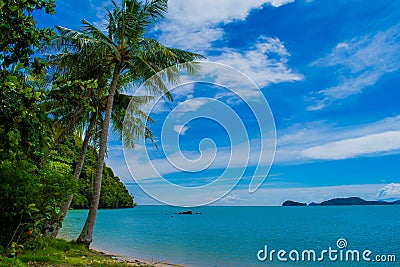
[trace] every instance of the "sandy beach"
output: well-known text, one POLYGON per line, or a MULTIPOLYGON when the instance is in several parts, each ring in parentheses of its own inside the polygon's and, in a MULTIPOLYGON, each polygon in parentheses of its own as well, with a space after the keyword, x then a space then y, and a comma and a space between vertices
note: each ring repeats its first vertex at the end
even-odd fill
POLYGON ((110 258, 117 263, 122 262, 130 266, 141 266, 168 267, 193 267, 195 266, 180 265, 182 264, 173 263, 160 260, 146 259, 141 258, 139 257, 135 257, 123 255, 119 255, 115 253, 111 253, 103 250, 99 250, 95 248, 91 250, 93 250, 102 255, 105 257, 109 257, 110 258))

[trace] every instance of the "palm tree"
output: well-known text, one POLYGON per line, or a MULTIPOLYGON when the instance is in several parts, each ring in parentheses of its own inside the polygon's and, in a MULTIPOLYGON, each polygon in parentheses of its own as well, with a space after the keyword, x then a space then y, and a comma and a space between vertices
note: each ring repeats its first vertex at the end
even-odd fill
MULTIPOLYGON (((102 93, 106 92, 107 82, 96 67, 98 64, 93 60, 85 64, 85 68, 74 68, 74 66, 66 63, 72 55, 67 52, 58 55, 52 59, 56 74, 63 74, 54 76, 55 83, 65 84, 69 81, 81 81, 81 79, 87 79, 85 83, 90 85, 86 90, 82 90, 82 82, 77 82, 78 89, 74 90, 68 87, 65 89, 62 88, 54 89, 49 93, 49 99, 45 102, 45 106, 55 121, 64 126, 64 128, 55 140, 53 147, 56 147, 70 131, 84 137, 77 163, 74 170, 74 179, 78 180, 82 170, 87 150, 90 143, 93 147, 98 148, 100 132, 103 119, 102 115, 106 108, 107 96, 101 95, 102 93), (77 97, 74 93, 72 99, 79 99, 80 105, 66 96, 72 91, 78 91, 77 97), (92 82, 96 75, 96 83, 92 82)), ((113 123, 113 130, 122 140, 123 119, 128 106, 131 101, 135 103, 130 113, 131 121, 131 127, 128 131, 134 140, 141 138, 149 139, 154 142, 152 133, 146 124, 153 122, 152 118, 140 110, 140 106, 147 103, 153 98, 146 96, 130 96, 116 92, 114 103, 114 107, 111 118, 113 123), (146 129, 143 131, 138 131, 135 129, 146 129)), ((52 233, 55 238, 60 229, 72 202, 74 194, 70 194, 61 206, 59 214, 59 221, 56 225, 52 233)), ((122 86, 125 81, 121 79, 122 86)))
MULTIPOLYGON (((202 56, 178 49, 165 47, 154 39, 145 37, 146 30, 158 19, 164 17, 167 11, 167 0, 148 0, 144 2, 137 0, 122 0, 122 8, 113 1, 113 11, 107 11, 107 33, 103 32, 98 28, 86 20, 82 20, 82 32, 58 26, 60 36, 58 44, 60 48, 70 49, 78 54, 83 54, 89 58, 101 58, 103 66, 108 66, 110 70, 110 86, 108 92, 105 113, 101 131, 99 153, 94 184, 93 197, 91 202, 87 219, 77 242, 89 246, 92 241, 92 236, 96 219, 99 202, 104 161, 107 146, 108 136, 114 101, 120 77, 125 76, 135 82, 142 82, 163 69, 177 64, 190 62, 202 56)), ((164 94, 172 100, 164 85, 160 84, 152 89, 153 94, 164 94)), ((80 58, 78 57, 75 65, 79 66, 80 58)), ((168 75, 168 78, 175 79, 175 75, 168 75)))

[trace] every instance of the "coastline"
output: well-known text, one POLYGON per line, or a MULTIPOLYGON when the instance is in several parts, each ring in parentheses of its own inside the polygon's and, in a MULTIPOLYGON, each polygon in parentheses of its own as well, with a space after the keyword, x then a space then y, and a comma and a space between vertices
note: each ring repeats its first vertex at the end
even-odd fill
MULTIPOLYGON (((134 210, 116 210, 100 211, 91 247, 106 254, 130 261, 132 266, 138 265, 135 260, 154 266, 263 266, 257 259, 256 254, 265 245, 272 249, 290 248, 309 249, 318 249, 322 247, 335 247, 338 239, 344 236, 350 245, 366 248, 376 253, 394 253, 400 246, 392 236, 399 233, 398 222, 400 205, 386 206, 352 206, 287 208, 283 207, 222 207, 210 206, 200 208, 202 215, 171 215, 176 211, 176 207, 152 206, 142 206, 134 210), (331 228, 332 221, 336 223, 336 229, 331 228), (288 232, 293 233, 290 239, 286 238, 288 232), (381 238, 378 242, 374 242, 377 235, 381 238), (314 227, 317 221, 319 227, 314 227), (246 236, 246 242, 242 241, 246 236)), ((77 236, 80 232, 85 212, 75 211, 69 213, 59 236, 69 239, 77 236)), ((351 266, 364 266, 355 263, 351 266)), ((326 266, 335 266, 327 262, 326 266)))
MULTIPOLYGON (((112 260, 116 263, 121 263, 125 264, 129 266, 148 267, 148 266, 155 267, 195 267, 193 266, 189 266, 176 263, 173 263, 161 260, 155 260, 147 258, 134 256, 129 256, 122 254, 117 253, 93 246, 89 249, 93 252, 103 257, 108 258, 112 260)), ((69 242, 73 240, 65 236, 61 236, 56 239, 61 239, 69 242)))
POLYGON ((138 257, 132 256, 120 255, 116 253, 111 253, 107 251, 102 250, 95 248, 94 248, 90 250, 92 250, 97 252, 104 256, 116 261, 117 262, 123 262, 130 266, 141 266, 146 267, 144 266, 159 267, 195 267, 193 266, 189 266, 175 263, 167 262, 160 260, 154 260, 138 257))

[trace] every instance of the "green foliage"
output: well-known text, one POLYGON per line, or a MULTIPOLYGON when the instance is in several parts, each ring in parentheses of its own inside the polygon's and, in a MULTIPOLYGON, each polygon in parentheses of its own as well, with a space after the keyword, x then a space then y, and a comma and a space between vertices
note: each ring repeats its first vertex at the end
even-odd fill
POLYGON ((45 132, 44 125, 47 120, 47 115, 42 111, 39 103, 43 96, 44 91, 35 89, 29 86, 24 75, 19 72, 17 68, 10 71, 0 71, 0 85, 2 89, 0 93, 0 159, 17 160, 28 157, 37 160, 42 156, 45 140, 44 136, 45 132))
POLYGON ((141 111, 141 106, 149 101, 153 95, 163 95, 172 101, 172 96, 161 79, 153 79, 154 84, 145 84, 149 95, 141 98, 135 97, 134 106, 130 108, 132 114, 124 114, 131 98, 123 94, 125 87, 130 84, 141 84, 158 72, 176 64, 185 63, 179 67, 167 69, 165 74, 170 82, 179 80, 178 69, 183 68, 187 69, 188 73, 196 73, 196 63, 188 63, 203 57, 201 55, 178 49, 166 47, 154 39, 146 38, 146 32, 157 20, 163 18, 167 11, 167 0, 140 1, 136 0, 123 0, 120 5, 113 1, 113 9, 107 11, 106 19, 108 32, 104 32, 86 20, 82 20, 82 26, 80 30, 69 29, 61 26, 56 26, 59 35, 54 40, 51 47, 60 53, 52 58, 52 62, 59 76, 67 80, 81 79, 82 80, 97 78, 99 90, 94 95, 96 99, 92 104, 98 111, 105 112, 107 108, 107 98, 111 91, 115 91, 113 104, 109 106, 113 128, 120 134, 123 129, 127 138, 123 139, 126 148, 135 148, 134 144, 138 139, 147 138, 152 140, 153 136, 150 129, 146 127, 146 121, 151 122, 153 120, 141 111), (129 116, 131 124, 122 126, 122 122, 125 115, 129 116), (111 90, 112 86, 112 80, 116 88, 111 90))
MULTIPOLYGON (((74 193, 73 201, 71 207, 75 209, 85 209, 89 208, 91 198, 93 189, 93 181, 95 176, 97 159, 97 152, 93 147, 89 147, 85 157, 85 161, 79 180, 75 183, 71 185, 69 191, 74 193)), ((116 175, 115 176, 111 168, 105 167, 103 171, 102 191, 100 199, 100 208, 128 208, 134 206, 133 198, 129 193, 125 186, 116 175)), ((56 149, 51 151, 50 159, 52 160, 51 163, 58 172, 63 175, 71 175, 77 163, 82 143, 82 141, 78 136, 68 135, 63 143, 57 145, 56 149)))
POLYGON ((12 161, 29 159, 36 163, 41 162, 45 152, 45 148, 49 141, 46 124, 48 120, 47 115, 42 109, 40 104, 45 92, 44 88, 36 88, 35 84, 39 79, 43 83, 45 63, 38 58, 33 58, 34 49, 39 46, 41 42, 47 42, 54 36, 50 29, 38 29, 31 13, 35 10, 45 9, 47 13, 54 13, 54 0, 18 0, 8 1, 0 0, 0 31, 7 34, 0 34, 0 85, 1 89, 0 96, 0 160, 8 160, 12 161))
POLYGON ((35 10, 39 10, 44 9, 47 14, 54 14, 55 10, 54 0, 0 0, 0 32, 2 33, 0 39, 0 62, 3 67, 9 67, 11 64, 22 63, 24 67, 31 65, 37 65, 33 67, 40 67, 41 63, 38 59, 32 62, 31 56, 34 52, 34 46, 38 46, 43 41, 47 42, 50 41, 53 35, 53 31, 49 29, 38 29, 36 26, 36 22, 31 14, 35 10))
MULTIPOLYGON (((117 176, 115 176, 111 168, 105 167, 103 170, 102 191, 101 192, 99 208, 128 208, 134 206, 133 198, 124 185, 117 176)), ((75 209, 85 209, 89 208, 91 198, 93 189, 93 182, 95 177, 97 157, 96 150, 90 148, 87 153, 82 172, 78 182, 78 189, 75 193, 71 207, 75 209)))
POLYGON ((52 90, 47 95, 45 104, 46 106, 46 110, 49 111, 53 118, 61 123, 67 125, 72 115, 78 112, 83 115, 90 112, 94 112, 95 108, 93 104, 93 97, 98 86, 96 79, 82 80, 81 79, 73 80, 57 79, 53 84, 52 90))
MULTIPOLYGON (((131 82, 140 83, 158 71, 175 64, 191 61, 202 56, 188 52, 163 46, 155 40, 144 38, 146 29, 158 18, 164 17, 167 7, 167 0, 138 1, 134 0, 124 0, 123 10, 117 5, 108 14, 110 34, 103 33, 87 21, 83 21, 82 33, 58 26, 61 37, 54 38, 53 30, 37 28, 32 12, 42 10, 49 14, 54 14, 54 0, 0 0, 0 31, 7 34, 0 35, 0 237, 0 250, 9 250, 18 254, 24 249, 45 248, 50 241, 47 237, 59 219, 58 209, 69 194, 75 193, 73 208, 87 208, 93 193, 93 181, 96 173, 97 151, 101 133, 108 133, 108 128, 102 128, 103 120, 113 118, 115 131, 121 132, 123 115, 130 100, 135 100, 137 109, 131 115, 134 123, 127 128, 132 136, 132 142, 143 137, 152 139, 152 134, 143 122, 152 120, 140 111, 141 105, 149 101, 148 97, 134 99, 122 93, 123 87, 131 82), (82 140, 68 134, 87 128, 92 122, 96 125, 90 142, 96 146, 88 150, 80 180, 75 182, 72 175, 80 153, 82 140), (52 39, 59 49, 66 45, 59 56, 52 58, 58 65, 53 86, 47 84, 45 69, 50 63, 40 57, 34 57, 37 48, 45 43, 49 44, 52 39), (109 107, 108 117, 104 118, 109 94, 109 84, 114 74, 114 89, 118 89, 115 95, 115 112, 109 107)), ((119 179, 106 166, 103 170, 102 191, 100 197, 100 208, 133 207, 133 199, 119 179)), ((162 83, 149 87, 151 95, 168 93, 162 83)), ((104 140, 100 155, 104 154, 106 141, 104 140)), ((167 75, 173 81, 175 72, 167 75)), ((135 147, 133 143, 125 146, 135 147)))
POLYGON ((58 218, 58 207, 60 199, 64 199, 69 192, 68 188, 74 188, 72 176, 59 171, 63 167, 61 163, 51 161, 39 169, 36 165, 26 160, 13 162, 5 160, 0 163, 0 194, 2 197, 0 204, 0 244, 5 247, 10 247, 13 243, 22 244, 26 242, 30 236, 41 236, 51 231, 52 224, 56 222, 58 218))
POLYGON ((47 13, 54 13, 54 0, 18 0, 8 1, 0 0, 0 31, 5 34, 0 34, 0 192, 0 245, 6 249, 10 249, 15 253, 29 246, 28 242, 31 237, 41 237, 51 231, 52 224, 58 220, 58 205, 74 187, 72 180, 71 171, 64 163, 47 157, 51 152, 50 147, 53 137, 49 118, 43 108, 42 103, 45 93, 45 78, 44 67, 48 64, 32 56, 41 42, 48 42, 52 37, 52 31, 48 29, 38 29, 31 13, 35 10, 45 9, 47 13))
POLYGON ((0 71, 0 83, 2 87, 0 94, 0 218, 0 245, 9 247, 14 242, 25 242, 29 237, 27 233, 34 234, 44 234, 51 224, 57 221, 57 207, 60 201, 72 186, 70 176, 60 170, 68 170, 60 163, 56 161, 50 161, 46 156, 49 152, 49 147, 52 137, 47 114, 43 111, 40 103, 44 94, 44 90, 37 90, 30 86, 25 75, 17 68, 13 69, 0 71))
POLYGON ((40 249, 27 249, 24 254, 16 254, 16 257, 8 259, 7 254, 3 254, 0 250, 0 266, 18 266, 22 267, 35 266, 83 266, 81 267, 90 266, 108 267, 115 266, 140 266, 145 267, 151 265, 134 265, 123 260, 117 260, 100 252, 87 249, 84 245, 79 245, 72 241, 70 242, 60 239, 53 239, 47 238, 44 246, 40 249))
POLYGON ((100 202, 99 207, 102 208, 126 208, 134 206, 133 199, 124 185, 119 179, 119 178, 115 176, 111 168, 106 167, 103 171, 102 190, 100 198, 100 202))

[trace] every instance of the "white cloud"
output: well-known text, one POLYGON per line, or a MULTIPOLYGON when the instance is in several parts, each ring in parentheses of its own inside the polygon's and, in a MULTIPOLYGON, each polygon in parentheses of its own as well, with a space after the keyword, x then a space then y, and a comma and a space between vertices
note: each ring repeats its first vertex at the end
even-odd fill
POLYGON ((231 66, 241 71, 255 81, 259 86, 263 87, 271 83, 275 83, 289 81, 298 81, 303 79, 302 75, 297 74, 288 67, 288 60, 290 56, 283 43, 277 38, 269 38, 262 36, 257 40, 253 47, 248 48, 234 49, 228 47, 214 46, 214 42, 223 40, 224 36, 224 25, 232 22, 245 20, 253 10, 260 9, 265 5, 270 5, 275 7, 279 7, 295 1, 296 0, 217 0, 176 0, 169 3, 169 10, 166 21, 162 23, 157 29, 161 33, 158 39, 163 43, 170 46, 177 47, 200 53, 205 56, 210 60, 231 66), (211 50, 213 55, 220 54, 217 56, 209 56, 211 50))
MULTIPOLYGON (((288 67, 288 60, 290 56, 283 43, 277 38, 269 38, 262 36, 257 40, 255 46, 245 49, 239 49, 235 50, 227 47, 215 47, 212 42, 222 40, 224 36, 224 25, 236 21, 244 21, 252 11, 263 8, 266 5, 278 7, 294 2, 295 0, 216 0, 175 0, 169 2, 167 17, 156 28, 156 32, 160 33, 157 39, 168 46, 176 47, 200 53, 206 56, 211 60, 229 65, 241 71, 255 81, 257 85, 263 87, 271 83, 299 81, 303 79, 302 75, 297 74, 288 67), (220 53, 220 56, 211 57, 207 54, 211 51, 220 53)), ((104 29, 105 23, 105 6, 110 5, 103 1, 99 7, 94 7, 99 20, 94 24, 104 29)), ((177 94, 186 93, 188 100, 192 95, 191 88, 177 90, 177 94)), ((159 105, 158 113, 168 108, 163 105, 159 105)))
POLYGON ((302 151, 302 155, 308 158, 317 159, 344 159, 367 155, 393 151, 400 149, 400 131, 389 131, 383 133, 367 135, 365 136, 341 140, 339 141, 327 143, 322 145, 309 148, 302 151))
MULTIPOLYGON (((334 186, 312 187, 303 187, 297 188, 293 187, 283 188, 269 188, 266 186, 260 189, 254 193, 250 194, 247 189, 240 189, 236 188, 227 195, 211 205, 232 205, 236 206, 257 205, 262 206, 266 205, 277 206, 281 206, 284 201, 289 200, 305 203, 317 202, 318 203, 334 198, 341 197, 350 197, 357 196, 367 200, 377 200, 377 196, 376 192, 381 188, 385 186, 385 184, 361 184, 357 185, 346 185, 334 186)), ((159 203, 147 196, 143 196, 143 192, 136 186, 128 186, 135 198, 139 204, 152 204, 159 203)), ((180 198, 179 194, 176 198, 180 198)))
POLYGON ((262 8, 265 3, 277 7, 293 2, 295 0, 217 0, 219 1, 211 0, 175 0, 169 2, 169 9, 167 17, 167 21, 160 26, 162 32, 160 39, 162 42, 172 46, 175 46, 200 52, 208 49, 212 47, 212 42, 221 39, 224 33, 221 25, 229 23, 236 20, 245 20, 252 10, 262 8))
POLYGON ((170 91, 173 96, 175 100, 180 99, 186 99, 184 100, 192 99, 194 91, 195 83, 187 83, 190 82, 184 79, 188 79, 190 78, 183 75, 182 74, 179 81, 179 85, 170 89, 170 91))
POLYGON ((307 109, 311 110, 318 110, 330 105, 333 101, 346 98, 352 95, 360 93, 368 86, 374 85, 384 74, 396 71, 400 69, 400 37, 398 34, 400 30, 400 24, 388 28, 384 31, 358 37, 337 44, 329 55, 316 61, 311 65, 326 67, 339 67, 339 84, 335 86, 319 91, 316 96, 309 98, 316 102, 307 109))
POLYGON ((89 2, 92 9, 95 10, 96 14, 97 21, 94 21, 93 24, 100 29, 105 32, 107 32, 107 27, 105 26, 109 23, 108 22, 106 17, 107 13, 106 9, 108 9, 112 8, 112 4, 108 1, 103 1, 100 3, 94 3, 93 0, 90 0, 89 2))
POLYGON ((235 189, 230 193, 219 201, 212 205, 271 205, 280 206, 284 201, 289 200, 305 203, 317 202, 318 203, 334 198, 341 198, 357 196, 367 200, 377 200, 376 192, 384 185, 382 184, 360 184, 358 185, 344 185, 334 186, 312 187, 307 187, 271 188, 265 186, 254 193, 250 194, 248 193, 247 189, 235 189))
POLYGON ((232 193, 225 196, 218 201, 219 204, 227 204, 225 205, 233 204, 233 205, 237 203, 244 202, 246 202, 250 200, 247 198, 242 198, 238 195, 236 194, 232 194, 232 193))
MULTIPOLYGON (((322 121, 300 125, 296 125, 284 130, 278 131, 277 149, 275 155, 274 164, 299 164, 319 160, 335 160, 373 155, 377 156, 400 152, 400 116, 386 118, 382 120, 367 124, 348 127, 337 127, 322 121)), ((139 145, 130 153, 128 164, 132 170, 138 170, 137 180, 152 178, 159 175, 154 175, 153 166, 163 175, 180 171, 169 163, 175 162, 183 168, 192 169, 216 169, 225 168, 229 163, 231 168, 240 168, 246 165, 248 159, 248 166, 257 166, 261 149, 261 140, 250 140, 250 153, 248 143, 238 144, 232 147, 205 148, 201 150, 201 154, 197 151, 181 151, 189 161, 182 161, 182 154, 178 152, 169 155, 169 162, 165 159, 153 159, 150 164, 143 161, 140 157, 144 152, 144 147, 139 145), (233 158, 230 157, 233 150, 234 152, 233 158)), ((128 182, 131 177, 122 152, 122 146, 110 146, 108 150, 109 157, 107 161, 121 178, 128 182)), ((264 147, 263 152, 268 156, 272 151, 273 147, 264 147)), ((176 126, 175 131, 180 130, 176 126)), ((182 129, 186 133, 187 129, 182 129)))
POLYGON ((279 7, 287 4, 295 2, 295 0, 270 0, 270 4, 275 7, 279 7))
POLYGON ((207 149, 201 151, 200 155, 198 151, 181 151, 168 155, 168 160, 164 158, 158 159, 152 159, 151 162, 142 160, 143 153, 137 154, 133 152, 129 154, 128 160, 129 168, 135 172, 136 178, 138 180, 142 180, 151 179, 160 175, 164 175, 177 172, 181 172, 182 170, 189 171, 198 171, 206 169, 213 169, 226 168, 230 163, 230 166, 236 168, 240 167, 242 168, 246 166, 247 160, 244 156, 248 154, 247 148, 244 144, 235 147, 234 150, 237 152, 232 156, 230 147, 219 147, 216 152, 215 148, 207 149), (181 169, 176 169, 177 165, 181 169))
MULTIPOLYGON (((204 0, 200 1, 194 0, 177 0, 170 2, 169 11, 166 22, 162 23, 158 29, 161 30, 160 41, 168 45, 197 52, 206 56, 210 60, 231 66, 239 70, 250 77, 258 86, 263 87, 271 83, 299 81, 303 79, 302 75, 296 73, 288 67, 288 60, 290 56, 283 43, 277 38, 269 38, 262 36, 257 40, 253 47, 242 49, 234 49, 226 47, 214 47, 213 42, 222 40, 225 34, 223 26, 234 21, 238 21, 245 20, 253 10, 260 9, 265 5, 270 5, 275 7, 279 7, 295 1, 296 0, 250 0, 246 1, 240 0, 204 0), (219 54, 219 56, 208 56, 210 51, 219 54)), ((245 94, 251 94, 251 92, 245 92, 245 94)))
POLYGON ((278 131, 277 149, 275 162, 282 163, 291 163, 309 161, 317 159, 332 160, 372 155, 385 155, 389 153, 397 153, 400 148, 400 116, 396 116, 386 118, 382 120, 367 124, 351 126, 352 127, 335 127, 335 125, 324 122, 317 122, 300 125, 296 125, 284 130, 278 131))
MULTIPOLYGON (((303 125, 296 125, 285 130, 278 131, 277 149, 275 155, 274 164, 296 164, 318 160, 334 160, 373 155, 377 156, 400 152, 400 115, 367 124, 348 127, 335 127, 335 125, 324 122, 316 122, 303 125)), ((201 154, 197 151, 181 151, 188 160, 182 160, 182 154, 178 152, 169 155, 169 161, 165 159, 153 159, 150 164, 144 162, 140 155, 144 154, 144 147, 138 145, 135 151, 129 152, 129 165, 131 169, 138 173, 136 178, 141 180, 155 177, 153 166, 163 175, 180 171, 169 163, 174 162, 185 169, 215 169, 226 168, 229 163, 231 168, 240 168, 244 166, 257 166, 261 149, 261 140, 250 140, 249 144, 243 143, 230 147, 206 148, 201 150, 201 154)), ((121 178, 127 179, 131 177, 124 159, 121 146, 114 147, 110 145, 108 162, 121 178)), ((271 155, 273 147, 263 147, 263 155, 271 155)), ((179 131, 178 126, 175 130, 179 131)))
POLYGON ((221 23, 228 23, 237 20, 245 20, 252 10, 261 8, 265 4, 269 4, 276 7, 278 7, 295 1, 293 0, 249 0, 245 1, 239 0, 221 0, 217 1, 211 0, 204 0, 200 1, 196 0, 175 0, 169 2, 168 14, 167 18, 169 18, 182 23, 183 24, 193 24, 197 26, 221 23))
MULTIPOLYGON (((261 140, 252 140, 231 146, 222 147, 208 146, 204 146, 205 141, 213 142, 204 138, 199 144, 199 150, 172 151, 168 146, 159 147, 158 153, 160 153, 161 158, 152 154, 150 162, 147 158, 147 154, 143 147, 139 147, 134 151, 125 151, 126 159, 126 163, 123 154, 122 146, 118 146, 119 152, 111 148, 109 152, 110 155, 108 161, 117 171, 121 171, 121 177, 131 178, 131 176, 125 163, 129 165, 129 169, 133 171, 136 179, 138 180, 151 182, 153 178, 173 173, 182 173, 182 171, 195 172, 204 170, 221 169, 234 169, 229 173, 234 173, 234 178, 240 177, 247 166, 256 166, 261 159, 262 163, 261 168, 266 168, 269 159, 272 161, 273 155, 273 146, 269 142, 264 146, 262 156, 260 156, 261 144, 261 140), (161 148, 168 156, 168 158, 162 157, 161 148)), ((175 125, 175 131, 179 133, 181 125, 175 125)), ((256 177, 256 182, 265 177, 256 177)), ((263 169, 258 172, 262 173, 263 169)))
POLYGON ((174 131, 178 133, 178 134, 185 135, 186 132, 189 128, 183 125, 175 125, 174 127, 174 131))
POLYGON ((230 66, 237 69, 245 74, 259 86, 264 87, 271 83, 288 82, 299 81, 303 79, 303 76, 294 72, 288 67, 288 62, 290 55, 283 43, 277 38, 269 38, 262 35, 257 41, 253 48, 243 51, 234 51, 236 50, 226 48, 220 56, 211 57, 211 60, 217 62, 230 66))
POLYGON ((207 103, 208 102, 204 99, 190 99, 183 102, 179 105, 179 112, 192 112, 196 111, 201 107, 207 103))
POLYGON ((377 195, 377 198, 381 200, 398 199, 400 199, 400 183, 392 183, 387 185, 386 185, 380 189, 377 195))

